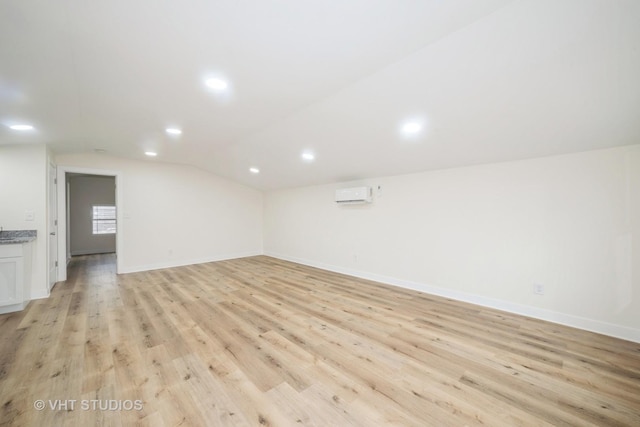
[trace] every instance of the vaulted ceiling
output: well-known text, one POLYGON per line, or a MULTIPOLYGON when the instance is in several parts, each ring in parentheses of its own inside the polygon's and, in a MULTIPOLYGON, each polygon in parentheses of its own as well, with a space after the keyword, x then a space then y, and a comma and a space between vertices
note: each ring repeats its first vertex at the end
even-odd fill
POLYGON ((640 2, 633 0, 214 0, 103 0, 0 0, 0 144, 47 143, 55 153, 103 152, 117 156, 194 165, 258 189, 274 189, 550 155, 640 143, 640 2), (226 82, 227 88, 215 91, 204 83, 213 76, 226 82), (16 124, 30 124, 35 129, 20 131, 9 128, 16 124), (182 135, 167 135, 166 127, 180 128, 182 135), (303 151, 315 154, 314 161, 301 159, 303 151), (402 131, 406 123, 413 123, 413 133, 402 131), (147 150, 158 154, 153 159, 144 155, 147 150))

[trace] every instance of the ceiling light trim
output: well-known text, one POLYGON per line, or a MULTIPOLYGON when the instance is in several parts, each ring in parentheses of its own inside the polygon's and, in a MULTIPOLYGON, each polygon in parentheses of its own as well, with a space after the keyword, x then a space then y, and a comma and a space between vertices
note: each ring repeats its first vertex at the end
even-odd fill
POLYGON ((225 79, 224 79, 217 77, 210 77, 206 79, 205 80, 205 85, 210 89, 214 91, 219 92, 226 91, 229 87, 229 82, 225 79))
POLYGON ((8 127, 13 130, 25 132, 26 131, 31 131, 35 130, 35 127, 33 125, 27 124, 15 124, 13 125, 9 125, 8 127))
POLYGON ((314 152, 310 151, 304 151, 301 155, 302 160, 306 162, 314 162, 316 157, 314 152))

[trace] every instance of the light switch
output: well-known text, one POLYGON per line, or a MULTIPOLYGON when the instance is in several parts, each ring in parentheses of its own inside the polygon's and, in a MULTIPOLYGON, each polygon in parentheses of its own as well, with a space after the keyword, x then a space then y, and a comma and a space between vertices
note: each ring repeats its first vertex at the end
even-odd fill
POLYGON ((34 211, 25 211, 25 221, 34 221, 35 219, 35 215, 34 211))

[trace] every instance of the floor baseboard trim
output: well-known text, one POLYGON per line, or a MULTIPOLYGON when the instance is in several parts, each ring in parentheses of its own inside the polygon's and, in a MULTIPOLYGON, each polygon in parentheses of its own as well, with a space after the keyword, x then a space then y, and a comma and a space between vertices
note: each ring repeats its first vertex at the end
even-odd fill
POLYGON ((71 254, 72 258, 74 256, 95 255, 104 254, 115 253, 115 250, 98 251, 92 250, 88 250, 86 251, 72 251, 71 254))
POLYGON ((229 260, 234 259, 262 255, 262 251, 256 251, 254 252, 249 252, 232 254, 228 254, 209 257, 186 260, 182 260, 167 262, 163 262, 144 265, 132 266, 129 267, 125 266, 120 273, 131 273, 147 271, 170 268, 186 266, 190 265, 229 260))
POLYGON ((264 255, 279 259, 309 266, 364 279, 413 290, 482 306, 551 322, 630 341, 640 343, 640 329, 631 328, 573 315, 510 302, 504 300, 496 299, 421 283, 362 271, 323 263, 267 251, 264 255))
POLYGON ((36 293, 32 294, 30 300, 35 300, 48 298, 50 296, 50 292, 46 292, 42 293, 36 293))

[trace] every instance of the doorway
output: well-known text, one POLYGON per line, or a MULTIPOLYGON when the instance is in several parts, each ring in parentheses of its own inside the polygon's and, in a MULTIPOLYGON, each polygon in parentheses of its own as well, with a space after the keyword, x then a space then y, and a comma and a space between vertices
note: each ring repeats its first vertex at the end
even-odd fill
POLYGON ((122 271, 121 260, 118 256, 122 248, 121 213, 122 209, 121 178, 121 172, 63 166, 58 165, 58 182, 64 185, 58 185, 58 211, 59 225, 58 254, 66 256, 65 268, 58 268, 58 281, 67 280, 67 268, 72 256, 77 255, 108 253, 114 253, 116 258, 116 272, 122 271))
POLYGON ((66 173, 67 195, 67 260, 71 256, 116 253, 116 234, 118 225, 116 214, 115 176, 95 175, 76 173, 66 173))

